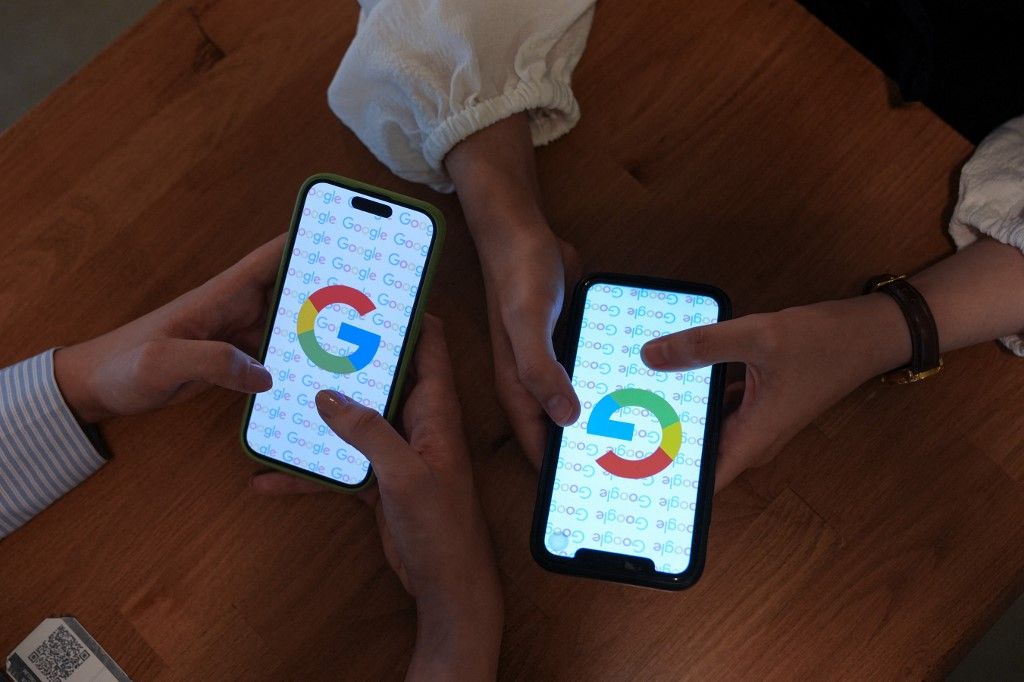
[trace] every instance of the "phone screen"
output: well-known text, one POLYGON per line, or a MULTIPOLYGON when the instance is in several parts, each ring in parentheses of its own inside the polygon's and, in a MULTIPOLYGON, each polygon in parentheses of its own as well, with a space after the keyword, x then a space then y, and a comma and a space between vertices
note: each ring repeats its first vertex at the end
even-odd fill
POLYGON ((314 401, 317 391, 332 388, 384 414, 394 397, 393 388, 435 237, 436 227, 428 214, 378 197, 367 195, 322 180, 310 185, 301 207, 263 361, 273 378, 273 389, 254 397, 245 436, 248 446, 258 454, 292 468, 345 485, 359 486, 368 476, 369 460, 331 431, 319 416, 314 401), (383 216, 359 209, 368 198, 383 216))
POLYGON ((712 385, 712 367, 686 372, 659 372, 651 370, 640 360, 642 344, 661 335, 718 321, 720 303, 708 296, 595 281, 586 288, 571 380, 583 407, 579 421, 562 430, 543 541, 547 552, 560 557, 575 557, 581 549, 649 559, 657 573, 681 574, 690 566, 698 493, 712 385))

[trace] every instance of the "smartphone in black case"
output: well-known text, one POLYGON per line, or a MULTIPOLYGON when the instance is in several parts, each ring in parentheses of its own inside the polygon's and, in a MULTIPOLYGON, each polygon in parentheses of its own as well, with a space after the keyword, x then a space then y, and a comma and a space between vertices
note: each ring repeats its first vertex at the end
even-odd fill
POLYGON ((581 417, 573 426, 551 428, 541 473, 531 538, 532 555, 542 567, 557 572, 675 591, 694 585, 703 570, 714 483, 714 473, 724 394, 725 365, 717 365, 686 372, 660 372, 649 369, 640 358, 641 346, 652 338, 730 318, 730 302, 721 290, 708 285, 620 274, 595 274, 577 285, 571 308, 563 360, 582 405, 581 417))

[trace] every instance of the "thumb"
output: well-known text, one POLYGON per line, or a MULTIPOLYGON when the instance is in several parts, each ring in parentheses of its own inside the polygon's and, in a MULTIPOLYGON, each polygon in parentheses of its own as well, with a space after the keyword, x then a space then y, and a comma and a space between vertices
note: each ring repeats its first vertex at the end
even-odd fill
POLYGON ((751 410, 742 408, 726 418, 723 427, 721 442, 716 463, 715 490, 717 492, 728 485, 738 476, 749 468, 758 466, 769 460, 778 448, 778 440, 772 440, 772 430, 751 410))
POLYGON ((415 454, 410 446, 378 412, 355 401, 339 392, 331 390, 323 390, 316 394, 315 402, 319 413, 334 433, 353 446, 369 460, 382 486, 395 486, 408 479, 411 472, 418 472, 423 463, 415 454))
POLYGON ((520 320, 509 333, 509 337, 516 363, 518 380, 540 404, 553 421, 561 425, 571 424, 579 417, 580 403, 563 366, 556 360, 550 335, 550 325, 531 324, 526 320, 520 320))
POLYGON ((727 415, 723 421, 716 465, 715 492, 725 487, 746 470, 767 462, 787 439, 778 435, 777 416, 773 415, 769 405, 760 389, 761 385, 759 381, 749 379, 744 382, 736 382, 725 389, 741 399, 739 406, 727 415))
POLYGON ((641 349, 641 356, 645 364, 652 369, 663 371, 687 371, 714 364, 728 362, 747 362, 753 352, 757 339, 744 317, 719 323, 701 326, 660 337, 647 342, 641 349))
POLYGON ((175 339, 162 339, 148 342, 140 347, 135 370, 137 376, 148 384, 170 389, 194 381, 198 381, 245 393, 254 393, 269 390, 272 385, 272 377, 262 364, 231 344, 218 341, 175 339))
POLYGON ((718 451, 715 469, 715 493, 727 486, 749 466, 747 462, 751 457, 762 445, 755 442, 756 435, 744 423, 744 416, 737 412, 727 417, 723 425, 721 441, 718 451))

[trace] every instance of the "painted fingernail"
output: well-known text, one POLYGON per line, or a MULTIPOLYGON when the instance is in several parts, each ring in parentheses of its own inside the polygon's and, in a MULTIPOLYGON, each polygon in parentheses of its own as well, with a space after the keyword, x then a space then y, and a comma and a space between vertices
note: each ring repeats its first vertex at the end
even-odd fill
POLYGON ((664 344, 656 340, 646 343, 641 350, 641 355, 644 362, 650 367, 656 367, 663 366, 667 361, 666 353, 664 344))
POLYGON ((330 416, 335 414, 346 404, 351 402, 350 398, 337 391, 329 389, 319 391, 316 395, 315 400, 317 408, 321 415, 330 416))
POLYGON ((549 399, 545 405, 546 410, 551 418, 558 424, 563 425, 571 418, 573 409, 571 402, 561 395, 556 395, 549 399))
POLYGON ((273 382, 272 376, 268 370, 260 363, 254 359, 250 359, 249 364, 249 382, 253 390, 257 392, 261 392, 266 391, 272 388, 273 382))

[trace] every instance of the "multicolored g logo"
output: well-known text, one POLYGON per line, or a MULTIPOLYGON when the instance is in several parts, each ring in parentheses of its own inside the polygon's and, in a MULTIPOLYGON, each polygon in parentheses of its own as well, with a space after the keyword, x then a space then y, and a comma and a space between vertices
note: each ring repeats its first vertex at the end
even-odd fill
POLYGON ((381 342, 380 336, 345 322, 340 326, 338 339, 356 345, 356 350, 345 356, 335 355, 325 350, 317 340, 314 330, 314 323, 317 316, 324 307, 334 304, 347 305, 354 309, 363 317, 375 309, 373 302, 362 291, 343 285, 332 285, 320 289, 311 294, 304 302, 299 312, 297 324, 298 339, 304 354, 318 367, 337 374, 347 374, 360 370, 371 362, 381 342))
POLYGON ((653 453, 641 459, 625 459, 610 450, 596 460, 597 464, 614 476, 631 479, 641 479, 657 474, 669 466, 677 455, 681 446, 682 432, 679 418, 673 407, 657 394, 642 389, 628 388, 615 391, 603 397, 594 407, 588 422, 587 433, 599 436, 629 441, 633 439, 634 424, 611 419, 612 415, 626 407, 641 407, 652 413, 658 421, 663 432, 658 449, 653 453))

